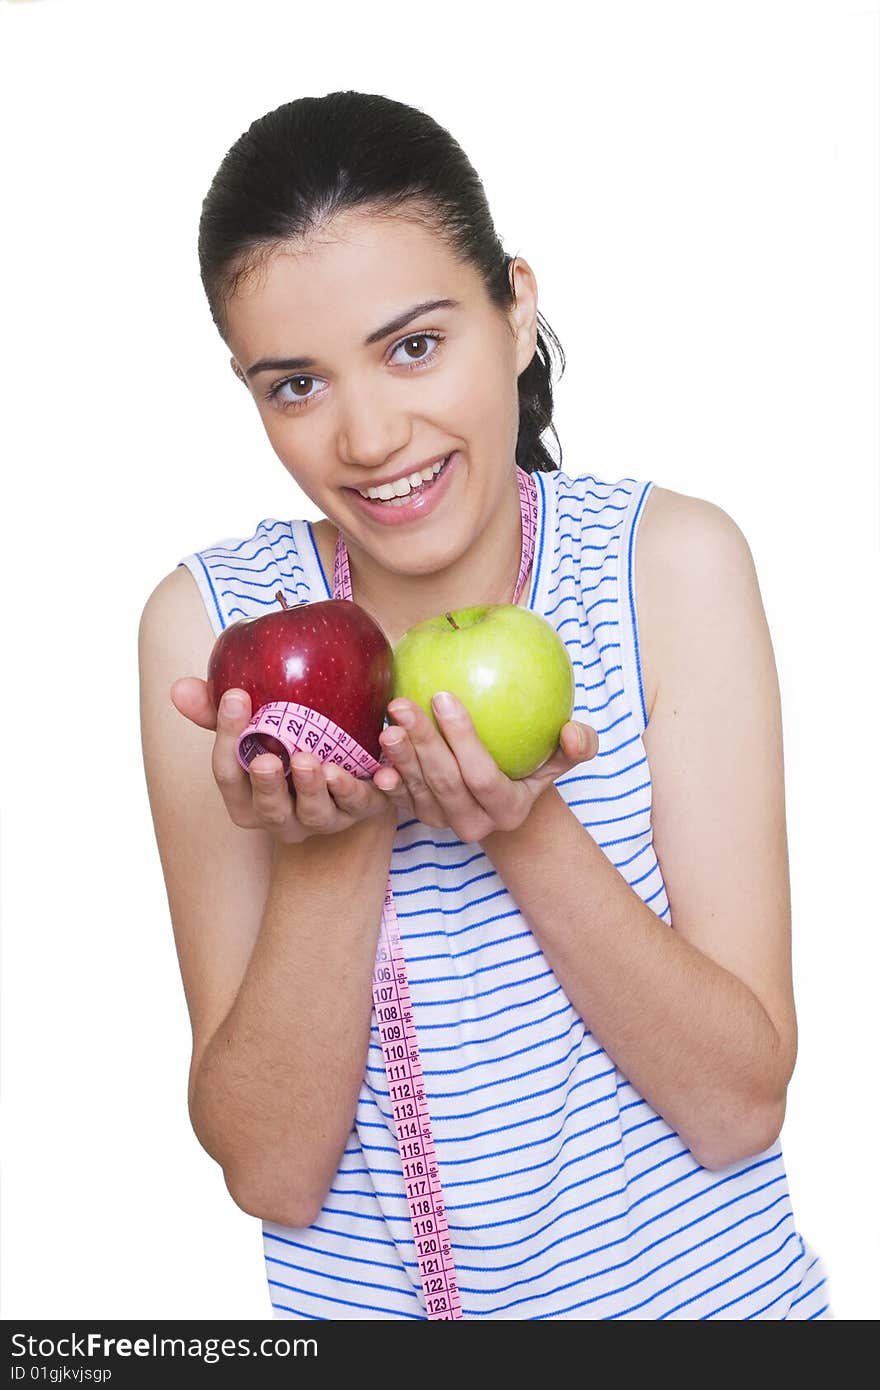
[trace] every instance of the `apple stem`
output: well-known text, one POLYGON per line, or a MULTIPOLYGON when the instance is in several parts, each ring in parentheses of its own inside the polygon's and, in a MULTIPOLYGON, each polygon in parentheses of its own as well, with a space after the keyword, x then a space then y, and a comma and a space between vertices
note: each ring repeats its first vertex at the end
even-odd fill
POLYGON ((455 621, 453 617, 451 612, 446 612, 445 616, 455 630, 460 630, 459 625, 455 621))
POLYGON ((279 590, 276 593, 275 597, 284 610, 288 610, 289 606, 286 600, 283 592, 279 590))

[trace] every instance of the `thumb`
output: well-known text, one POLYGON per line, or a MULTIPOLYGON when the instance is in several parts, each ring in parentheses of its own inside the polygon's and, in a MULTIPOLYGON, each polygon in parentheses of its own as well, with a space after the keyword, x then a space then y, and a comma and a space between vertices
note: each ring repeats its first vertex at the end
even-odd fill
POLYGON ((217 724, 217 713, 208 695, 207 684, 204 680, 194 677, 184 677, 175 681, 170 688, 170 699, 179 713, 201 727, 215 731, 217 724))
POLYGON ((588 725, 575 721, 569 721, 561 728, 559 742, 563 751, 570 760, 576 763, 590 760, 596 756, 599 746, 599 738, 595 729, 588 725))

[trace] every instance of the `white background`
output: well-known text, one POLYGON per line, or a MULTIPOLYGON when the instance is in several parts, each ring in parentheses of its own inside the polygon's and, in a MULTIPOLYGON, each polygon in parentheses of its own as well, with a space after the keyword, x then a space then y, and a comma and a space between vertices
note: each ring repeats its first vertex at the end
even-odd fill
POLYGON ((457 137, 482 177, 505 249, 527 258, 538 277, 541 309, 567 351, 555 417, 568 473, 641 478, 714 501, 734 516, 752 546, 774 642, 783 700, 800 1050, 782 1139, 798 1229, 826 1263, 838 1319, 878 1317, 877 935, 878 219, 878 4, 652 0, 648 3, 306 5, 259 0, 158 3, 0 2, 0 97, 3 218, 0 447, 7 475, 2 554, 5 609, 3 885, 3 1316, 7 1318, 269 1318, 258 1222, 239 1211, 189 1126, 185 1102, 190 1033, 141 766, 136 663, 137 620, 149 591, 182 555, 228 536, 247 536, 261 517, 316 516, 275 457, 210 320, 198 277, 195 241, 201 201, 222 155, 254 118, 286 100, 343 88, 380 92, 425 109, 457 137))

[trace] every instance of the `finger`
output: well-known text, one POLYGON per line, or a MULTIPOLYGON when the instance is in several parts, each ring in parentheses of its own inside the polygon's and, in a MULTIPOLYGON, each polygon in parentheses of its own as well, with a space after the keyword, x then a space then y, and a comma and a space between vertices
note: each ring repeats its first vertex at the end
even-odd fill
POLYGON ((380 734, 380 742, 390 762, 401 778, 408 799, 418 817, 428 824, 449 823, 433 786, 429 781, 414 740, 418 737, 423 755, 434 744, 433 773, 438 779, 438 787, 461 785, 450 750, 445 746, 443 738, 419 707, 397 704, 388 710, 401 727, 393 726, 380 734), (438 769, 446 761, 446 777, 438 776, 438 769))
POLYGON ((290 771, 296 798, 295 814, 300 823, 310 829, 325 829, 338 818, 338 810, 330 793, 322 765, 314 756, 298 750, 291 758, 290 771))
POLYGON ((259 825, 276 833, 293 828, 297 820, 296 808, 291 794, 291 790, 280 759, 275 754, 263 753, 255 756, 250 762, 246 776, 249 780, 252 814, 259 825))
POLYGON ((575 721, 569 721, 560 729, 559 746, 565 756, 570 762, 575 763, 592 760, 598 754, 599 738, 597 731, 591 726, 575 721))
POLYGON ((403 772, 408 764, 412 765, 413 753, 404 729, 393 724, 380 733, 379 740, 384 756, 388 760, 373 775, 373 780, 385 794, 399 799, 402 794, 411 800, 403 772))
POLYGON ((386 804, 390 801, 398 810, 402 810, 406 816, 416 816, 415 808, 408 789, 399 772, 392 766, 383 764, 377 772, 373 774, 373 783, 379 790, 386 804))
POLYGON ((196 677, 183 677, 175 681, 170 688, 170 698, 176 709, 187 718, 201 727, 212 730, 216 729, 217 721, 217 712, 208 695, 206 682, 196 677))
MULTIPOLYGON (((353 817, 360 818, 386 809, 389 798, 384 789, 375 782, 374 778, 358 778, 335 764, 329 763, 324 766, 323 775, 330 797, 339 809, 353 817)), ((393 774, 393 769, 383 769, 393 774)))
POLYGON ((432 699, 432 706, 446 744, 453 754, 463 788, 462 803, 467 799, 471 806, 478 806, 490 814, 506 812, 510 805, 511 791, 510 782, 480 739, 465 705, 449 692, 436 692, 432 699))
MULTIPOLYGON (((236 751, 239 736, 250 720, 251 706, 249 695, 239 690, 229 690, 221 699, 217 720, 217 731, 212 756, 212 770, 230 814, 237 824, 246 825, 253 816, 252 786, 249 776, 239 764, 236 751)), ((280 760, 275 759, 280 769, 280 760)))
POLYGON ((373 784, 385 793, 399 790, 403 784, 401 775, 393 766, 383 764, 372 776, 373 784))

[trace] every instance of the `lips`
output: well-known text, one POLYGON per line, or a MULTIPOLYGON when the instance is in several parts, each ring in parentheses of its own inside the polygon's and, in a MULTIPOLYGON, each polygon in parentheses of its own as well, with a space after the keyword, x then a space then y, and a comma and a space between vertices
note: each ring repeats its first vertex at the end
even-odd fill
POLYGON ((455 474, 458 455, 455 451, 449 455, 445 464, 431 482, 425 483, 402 498, 390 499, 386 501, 363 498, 356 489, 347 489, 353 503, 361 513, 380 524, 387 526, 401 524, 426 517, 439 505, 446 493, 455 474))

